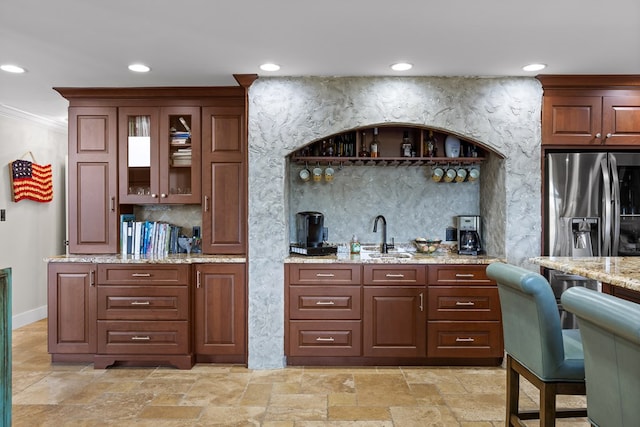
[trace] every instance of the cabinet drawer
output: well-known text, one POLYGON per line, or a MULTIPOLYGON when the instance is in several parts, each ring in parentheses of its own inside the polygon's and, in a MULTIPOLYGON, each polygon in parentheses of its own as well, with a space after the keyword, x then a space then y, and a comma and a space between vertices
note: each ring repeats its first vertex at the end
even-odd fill
POLYGON ((429 267, 428 277, 429 285, 450 285, 460 283, 467 285, 484 285, 495 284, 495 282, 488 278, 486 274, 486 269, 487 265, 440 265, 429 267))
POLYGON ((147 283, 157 285, 186 285, 189 281, 189 265, 181 265, 139 264, 135 265, 119 264, 103 264, 98 266, 98 285, 109 285, 116 284, 118 285, 147 283))
POLYGON ((98 286, 97 318, 101 320, 187 320, 189 309, 188 287, 184 286, 98 286))
POLYGON ((364 265, 364 284, 369 285, 385 285, 395 283, 406 285, 410 284, 424 285, 426 276, 425 266, 413 265, 364 265))
POLYGON ((105 354, 187 354, 189 349, 188 321, 98 321, 98 353, 105 354))
POLYGON ((443 357, 460 358, 484 358, 503 357, 503 347, 501 323, 496 321, 484 322, 452 322, 440 321, 438 322, 428 322, 427 331, 427 356, 437 358, 443 357))
POLYGON ((428 316, 430 320, 500 320, 501 316, 498 291, 496 287, 465 286, 449 287, 442 286, 440 287, 429 287, 428 292, 428 316))
POLYGON ((289 282, 293 284, 325 284, 348 285, 359 285, 361 280, 361 266, 343 265, 311 264, 289 264, 289 282))
POLYGON ((291 321, 289 324, 289 356, 361 356, 361 321, 291 321))
POLYGON ((333 287, 319 286, 289 286, 289 319, 324 319, 347 320, 355 320, 360 319, 361 307, 360 287, 350 286, 337 286, 333 287))

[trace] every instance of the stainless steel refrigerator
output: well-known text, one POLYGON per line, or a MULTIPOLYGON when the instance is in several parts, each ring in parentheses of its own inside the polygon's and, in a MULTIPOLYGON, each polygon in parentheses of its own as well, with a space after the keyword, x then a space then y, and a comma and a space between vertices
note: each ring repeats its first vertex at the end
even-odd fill
MULTIPOLYGON (((640 256, 640 152, 612 152, 548 153, 545 160, 545 167, 544 255, 580 257, 589 256, 640 256)), ((598 287, 597 282, 551 270, 548 277, 557 297, 570 286, 598 287)), ((561 310, 561 315, 567 317, 565 327, 572 327, 573 319, 561 310)))

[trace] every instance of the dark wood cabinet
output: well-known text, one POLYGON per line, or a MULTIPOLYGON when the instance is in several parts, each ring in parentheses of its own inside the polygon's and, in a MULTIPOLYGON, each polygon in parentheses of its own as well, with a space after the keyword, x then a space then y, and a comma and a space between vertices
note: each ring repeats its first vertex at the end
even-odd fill
POLYGON ((71 254, 119 253, 119 213, 131 213, 135 205, 158 204, 200 204, 202 208, 202 251, 206 254, 247 254, 247 127, 246 98, 247 88, 257 76, 235 76, 242 87, 157 87, 135 88, 55 88, 69 103, 69 242, 71 254))
POLYGON ((87 362, 93 361, 93 356, 97 349, 96 328, 96 298, 97 294, 96 283, 97 265, 88 263, 48 263, 48 350, 54 362, 82 361, 87 362))
POLYGON ((364 275, 363 300, 363 355, 369 357, 400 357, 417 358, 426 356, 426 304, 425 267, 416 265, 365 265, 363 269, 364 275))
POLYGON ((293 362, 299 357, 335 357, 357 357, 362 355, 362 329, 361 266, 316 264, 289 264, 286 273, 288 285, 285 294, 285 303, 287 310, 285 321, 286 338, 285 343, 285 352, 293 362))
POLYGON ((588 147, 605 145, 610 146, 634 146, 640 144, 640 79, 636 76, 539 76, 544 92, 542 110, 542 144, 553 146, 563 145, 588 147))
POLYGON ((115 253, 118 249, 118 233, 117 146, 117 109, 112 107, 70 107, 69 112, 68 186, 68 233, 70 253, 84 254, 91 253, 115 253))
POLYGON ((203 174, 203 224, 202 249, 204 253, 217 254, 239 254, 246 253, 247 217, 247 144, 246 117, 244 107, 206 107, 202 109, 203 123, 202 156, 203 174))
POLYGON ((288 365, 318 364, 323 365, 488 365, 499 365, 503 356, 501 315, 496 284, 486 276, 486 265, 416 264, 359 264, 285 263, 285 351, 288 365))
POLYGON ((194 294, 194 348, 197 362, 246 363, 247 344, 246 321, 246 264, 201 264, 195 266, 196 284, 194 294))
POLYGON ((200 203, 200 106, 172 106, 162 107, 132 106, 118 108, 119 122, 119 191, 120 203, 137 204, 154 204, 158 203, 179 204, 200 203), (182 138, 172 137, 180 130, 190 136, 182 138))
POLYGON ((391 287, 383 287, 365 286, 363 290, 363 303, 364 307, 363 318, 364 329, 363 336, 363 350, 364 356, 373 357, 426 357, 426 312, 425 307, 426 291, 424 287, 409 287, 400 285, 391 287))
POLYGON ((105 368, 117 362, 130 363, 156 362, 169 363, 181 369, 190 369, 194 362, 190 341, 190 270, 188 265, 152 265, 98 264, 97 298, 97 349, 94 359, 94 368, 105 368))
POLYGON ((503 349, 501 315, 497 285, 486 276, 486 265, 441 265, 429 267, 428 280, 428 302, 427 353, 430 358, 439 359, 483 359, 499 363, 503 356, 503 349))

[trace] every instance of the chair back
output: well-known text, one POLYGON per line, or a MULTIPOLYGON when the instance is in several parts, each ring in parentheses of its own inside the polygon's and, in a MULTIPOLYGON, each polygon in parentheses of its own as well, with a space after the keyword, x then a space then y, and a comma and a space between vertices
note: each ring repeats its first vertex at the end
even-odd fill
POLYGON ((492 263, 487 268, 487 276, 496 281, 498 287, 502 316, 505 352, 525 366, 543 381, 584 381, 584 362, 579 337, 570 344, 570 339, 563 334, 559 316, 558 305, 550 285, 542 275, 520 267, 503 263, 492 263))
POLYGON ((585 363, 588 417, 593 424, 600 426, 640 426, 640 305, 629 301, 588 289, 575 287, 564 292, 561 298, 564 308, 577 316, 583 342, 585 363))

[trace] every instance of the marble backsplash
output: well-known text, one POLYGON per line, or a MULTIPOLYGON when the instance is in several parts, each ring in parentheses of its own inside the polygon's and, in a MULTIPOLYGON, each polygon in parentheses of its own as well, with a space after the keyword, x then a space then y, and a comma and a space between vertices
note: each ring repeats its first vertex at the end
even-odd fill
MULTIPOLYGON (((445 239, 445 231, 448 226, 456 226, 456 215, 479 215, 479 181, 458 183, 432 182, 430 166, 401 166, 395 167, 373 166, 346 166, 337 168, 332 182, 302 182, 297 173, 304 167, 292 163, 289 168, 289 241, 295 241, 295 213, 302 211, 318 211, 324 214, 330 242, 348 242, 355 233, 361 242, 381 243, 381 232, 373 233, 373 221, 377 215, 384 215, 387 222, 387 239, 390 244, 392 237, 398 243, 407 243, 418 237, 445 239)), ((481 172, 482 166, 476 166, 481 172)))

